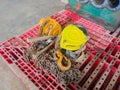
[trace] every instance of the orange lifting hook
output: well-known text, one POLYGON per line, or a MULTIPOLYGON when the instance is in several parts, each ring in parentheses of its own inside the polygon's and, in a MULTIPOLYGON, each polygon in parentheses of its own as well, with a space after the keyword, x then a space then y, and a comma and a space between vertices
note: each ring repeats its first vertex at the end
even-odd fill
POLYGON ((57 49, 56 54, 58 57, 57 64, 60 69, 60 70, 65 71, 70 69, 71 67, 71 63, 70 59, 69 59, 65 56, 64 56, 59 49, 58 51, 57 49), (63 62, 64 59, 67 63, 67 65, 65 65, 61 62, 63 62))

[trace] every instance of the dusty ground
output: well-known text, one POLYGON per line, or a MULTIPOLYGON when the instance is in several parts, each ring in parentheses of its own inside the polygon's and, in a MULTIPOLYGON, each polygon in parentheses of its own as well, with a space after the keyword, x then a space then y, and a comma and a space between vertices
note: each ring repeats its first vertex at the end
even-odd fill
MULTIPOLYGON (((20 35, 28 29, 32 27, 37 24, 42 17, 46 17, 55 13, 63 9, 64 8, 64 4, 59 1, 61 0, 0 0, 0 43, 1 43, 10 38, 14 36, 20 35)), ((0 90, 26 90, 26 89, 23 83, 17 78, 4 61, 0 56, 0 90)))

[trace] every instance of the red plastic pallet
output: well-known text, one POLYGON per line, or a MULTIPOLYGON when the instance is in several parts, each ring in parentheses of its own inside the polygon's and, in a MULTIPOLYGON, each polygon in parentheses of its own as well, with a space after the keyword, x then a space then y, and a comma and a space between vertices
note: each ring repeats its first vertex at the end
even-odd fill
POLYGON ((83 24, 88 30, 91 36, 90 40, 87 43, 86 55, 84 59, 82 60, 81 61, 79 65, 79 70, 81 71, 81 75, 77 82, 75 83, 69 83, 66 88, 62 83, 58 83, 56 80, 56 77, 52 74, 48 74, 46 71, 39 67, 35 67, 34 62, 28 62, 30 63, 25 62, 25 60, 23 56, 24 49, 28 47, 31 44, 27 42, 27 38, 30 37, 36 37, 39 27, 37 26, 31 29, 18 37, 14 37, 1 44, 0 45, 0 54, 9 65, 15 64, 24 74, 39 90, 66 90, 67 87, 67 90, 78 90, 81 88, 84 90, 88 89, 91 90, 93 89, 98 90, 117 90, 119 85, 120 85, 120 42, 120 36, 116 37, 112 35, 111 35, 102 27, 98 25, 83 18, 75 13, 65 10, 51 16, 54 19, 59 22, 65 21, 66 22, 61 24, 63 27, 73 20, 75 22, 83 24), (69 18, 68 17, 72 19, 67 20, 65 20, 69 18))

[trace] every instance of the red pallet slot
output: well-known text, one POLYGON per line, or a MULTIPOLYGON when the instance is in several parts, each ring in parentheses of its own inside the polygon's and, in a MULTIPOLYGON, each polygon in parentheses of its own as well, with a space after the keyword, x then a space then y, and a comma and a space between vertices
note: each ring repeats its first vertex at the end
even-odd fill
POLYGON ((86 28, 90 29, 95 28, 93 30, 102 34, 104 33, 102 32, 106 32, 105 28, 103 28, 103 27, 92 22, 83 18, 80 18, 80 19, 76 21, 76 23, 80 23, 84 25, 85 27, 86 25, 86 28))
POLYGON ((1 49, 0 52, 1 56, 10 64, 12 64, 14 60, 14 58, 10 55, 8 55, 10 54, 1 49))
POLYGON ((114 42, 119 38, 115 37, 114 37, 112 41, 113 42, 114 42))
POLYGON ((113 60, 112 56, 108 54, 105 52, 103 58, 101 58, 101 61, 102 63, 105 62, 109 63, 113 60), (109 60, 110 62, 108 62, 109 60))
POLYGON ((100 36, 100 37, 95 34, 91 33, 90 32, 91 39, 87 42, 89 42, 97 47, 102 49, 105 50, 110 43, 110 41, 105 39, 105 38, 102 37, 104 36, 100 36))
POLYGON ((26 46, 27 46, 27 44, 23 42, 23 40, 16 37, 12 37, 14 38, 10 38, 10 39, 6 41, 1 44, 1 48, 3 45, 4 47, 15 46, 23 46, 21 47, 26 46))
MULTIPOLYGON (((108 63, 104 63, 102 67, 94 79, 91 83, 88 88, 88 90, 92 90, 96 84, 96 83, 100 78, 107 68, 108 67, 108 63)), ((93 78, 93 77, 94 76, 90 77, 93 78)))
POLYGON ((106 61, 109 63, 111 63, 112 59, 113 61, 113 56, 111 54, 106 61))
POLYGON ((117 44, 120 45, 120 42, 117 44))
POLYGON ((100 60, 96 60, 94 64, 92 66, 87 73, 82 79, 82 80, 77 83, 82 87, 85 82, 89 76, 94 70, 100 62, 100 60))
POLYGON ((94 44, 95 44, 92 39, 91 39, 87 41, 86 46, 87 46, 92 49, 93 47, 94 49, 94 44))
POLYGON ((85 60, 84 64, 83 62, 80 68, 79 66, 79 70, 82 71, 85 67, 94 57, 94 55, 92 54, 85 60))
MULTIPOLYGON (((87 23, 85 24, 85 26, 88 29, 88 31, 92 32, 91 31, 97 34, 98 36, 101 36, 102 35, 103 36, 105 34, 106 31, 100 31, 100 29, 98 27, 92 27, 93 28, 89 27, 90 26, 89 24, 86 26, 87 23), (88 25, 89 25, 89 26, 88 25)), ((80 22, 82 24, 82 23, 80 22)))
POLYGON ((120 48, 116 53, 114 57, 120 59, 120 48))
POLYGON ((86 43, 86 48, 85 52, 94 54, 94 56, 97 52, 95 48, 92 44, 88 43, 86 43))
POLYGON ((99 37, 100 37, 104 35, 104 32, 102 31, 99 32, 99 29, 97 29, 98 31, 95 30, 90 28, 87 28, 89 32, 90 33, 95 35, 99 37))
POLYGON ((91 39, 87 42, 86 46, 91 49, 92 49, 96 46, 94 45, 98 42, 93 42, 95 41, 91 39))
POLYGON ((116 82, 114 88, 113 86, 113 90, 120 90, 120 74, 119 77, 116 82))
MULTIPOLYGON (((68 89, 71 90, 78 90, 78 88, 76 88, 73 84, 69 83, 71 84, 68 84, 68 89)), ((79 88, 80 88, 80 87, 79 86, 79 88)))
POLYGON ((79 20, 81 17, 80 15, 79 17, 79 15, 75 13, 70 13, 72 14, 66 15, 69 16, 71 18, 75 21, 79 20))
POLYGON ((101 34, 99 35, 104 35, 105 31, 104 33, 100 31, 100 33, 99 30, 100 29, 98 29, 94 30, 94 27, 90 28, 89 26, 91 25, 88 26, 87 24, 89 23, 86 23, 78 22, 87 28, 89 32, 91 31, 101 34), (98 30, 97 32, 96 30, 97 30, 98 30))
POLYGON ((116 68, 114 67, 112 67, 111 70, 108 75, 100 89, 101 90, 105 90, 112 77, 116 71, 116 68))
POLYGON ((105 52, 106 50, 108 54, 112 54, 116 56, 115 57, 119 58, 119 55, 120 51, 119 46, 116 46, 119 44, 117 43, 118 41, 117 39, 115 42, 110 44, 106 49, 105 52), (114 50, 115 54, 113 52, 114 50), (117 48, 118 50, 115 49, 117 48))
POLYGON ((5 51, 7 51, 11 54, 9 55, 12 55, 16 61, 21 55, 18 55, 18 53, 13 51, 12 49, 7 47, 8 48, 3 48, 7 50, 5 51))
POLYGON ((118 87, 120 84, 120 65, 117 70, 114 74, 107 87, 106 90, 119 90, 118 87))
POLYGON ((37 37, 38 36, 39 26, 38 25, 36 26, 32 29, 31 29, 20 36, 19 36, 25 43, 29 44, 31 44, 27 42, 27 38, 32 37, 37 37))
POLYGON ((112 47, 113 43, 112 41, 107 47, 105 50, 107 53, 111 47, 112 47))
POLYGON ((67 16, 71 18, 75 21, 81 18, 82 17, 77 14, 68 10, 64 10, 61 12, 58 13, 61 14, 62 14, 67 16))
POLYGON ((112 53, 110 53, 114 56, 120 48, 120 46, 118 44, 114 49, 112 53))
POLYGON ((68 10, 64 10, 60 13, 67 15, 68 16, 69 16, 74 12, 72 12, 68 10))
POLYGON ((102 49, 100 50, 105 50, 106 48, 107 47, 102 44, 98 43, 97 44, 96 42, 95 47, 102 49))
POLYGON ((119 59, 115 62, 114 67, 118 68, 120 64, 120 59, 119 59))
POLYGON ((4 60, 9 61, 7 62, 11 64, 12 62, 16 62, 21 56, 22 58, 22 54, 23 55, 21 50, 19 49, 21 48, 17 49, 19 48, 14 48, 15 46, 14 47, 13 46, 9 47, 1 47, 1 52, 2 50, 1 55, 6 59, 4 60))
POLYGON ((57 13, 51 16, 51 18, 55 19, 62 27, 63 28, 68 24, 71 22, 73 22, 73 19, 67 16, 61 12, 59 13, 57 13))
POLYGON ((102 59, 106 56, 107 53, 106 52, 102 52, 102 53, 99 58, 102 59))
POLYGON ((95 45, 96 41, 94 39, 90 38, 88 41, 88 43, 92 43, 90 44, 95 45))
POLYGON ((113 61, 114 56, 110 55, 105 52, 103 52, 100 57, 101 61, 104 61, 108 63, 111 63, 112 59, 113 61))
POLYGON ((88 40, 88 43, 92 45, 92 47, 96 47, 101 49, 104 50, 107 48, 107 45, 104 45, 103 43, 93 40, 93 38, 92 38, 88 40))
POLYGON ((100 44, 104 46, 103 48, 105 48, 109 45, 110 41, 109 43, 107 42, 106 42, 100 38, 98 38, 95 36, 91 36, 91 38, 87 41, 90 43, 94 45, 100 44))
POLYGON ((108 39, 104 37, 101 35, 96 34, 98 33, 93 32, 89 32, 89 33, 91 37, 92 38, 95 40, 100 42, 105 45, 107 45, 111 42, 108 40, 106 40, 108 39), (94 37, 95 37, 96 38, 94 38, 94 37))

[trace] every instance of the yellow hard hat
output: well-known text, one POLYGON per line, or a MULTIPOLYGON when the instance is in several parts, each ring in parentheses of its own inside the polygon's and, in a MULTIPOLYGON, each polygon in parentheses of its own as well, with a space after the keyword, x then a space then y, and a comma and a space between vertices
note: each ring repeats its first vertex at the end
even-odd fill
POLYGON ((60 43, 60 47, 67 50, 77 50, 81 48, 87 41, 87 37, 82 30, 77 27, 76 25, 71 24, 67 26, 66 26, 62 32, 60 43))

